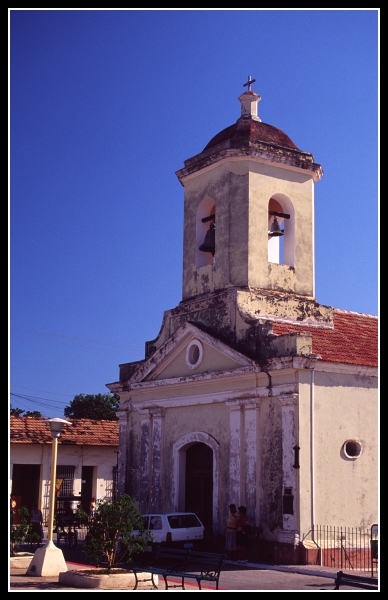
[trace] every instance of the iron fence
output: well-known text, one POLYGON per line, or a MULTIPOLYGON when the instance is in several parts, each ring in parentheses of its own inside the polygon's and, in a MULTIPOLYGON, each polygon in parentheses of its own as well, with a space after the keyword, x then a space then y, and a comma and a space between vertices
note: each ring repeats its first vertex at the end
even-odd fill
POLYGON ((327 566, 335 568, 367 572, 371 572, 372 575, 378 572, 378 525, 376 524, 364 529, 358 528, 325 526, 315 525, 311 533, 314 541, 318 546, 320 550, 320 565, 327 566))

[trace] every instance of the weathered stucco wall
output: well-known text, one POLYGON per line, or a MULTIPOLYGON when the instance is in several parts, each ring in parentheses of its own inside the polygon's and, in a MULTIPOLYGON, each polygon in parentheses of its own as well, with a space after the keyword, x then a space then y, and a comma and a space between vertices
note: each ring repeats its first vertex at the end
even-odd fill
POLYGON ((378 412, 377 377, 363 377, 338 373, 316 372, 315 376, 314 431, 316 523, 343 526, 369 527, 378 520, 378 412), (346 440, 355 440, 361 443, 362 452, 359 458, 353 459, 346 457, 343 446, 346 440))
MULTIPOLYGON (((271 333, 272 321, 277 319, 300 324, 318 324, 328 328, 333 328, 334 316, 333 308, 319 304, 315 299, 291 294, 254 289, 229 288, 220 292, 199 297, 182 302, 175 308, 165 312, 161 328, 157 338, 147 343, 146 357, 150 357, 166 342, 173 343, 175 333, 187 322, 202 326, 233 347, 253 358, 261 358, 278 356, 285 344, 289 344, 293 336, 275 340, 267 336, 271 333)), ((141 360, 137 363, 129 363, 120 366, 120 382, 129 379, 136 368, 141 366, 141 360)), ((295 349, 290 353, 298 355, 300 345, 298 340, 294 339, 292 343, 295 349)))
POLYGON ((313 180, 310 174, 285 169, 280 166, 251 161, 249 165, 250 173, 249 198, 250 222, 249 267, 249 286, 288 292, 310 296, 314 296, 314 276, 313 269, 314 259, 313 236, 313 180), (291 219, 285 223, 285 230, 287 235, 287 227, 292 228, 292 237, 295 245, 292 264, 285 265, 268 263, 268 201, 275 196, 282 202, 283 212, 291 214, 291 219), (260 260, 261 268, 257 267, 260 260))
MULTIPOLYGON (((361 377, 349 372, 328 373, 317 370, 322 366, 314 360, 315 368, 280 368, 262 372, 241 371, 234 376, 216 378, 207 373, 190 380, 172 379, 161 384, 157 380, 142 384, 128 395, 127 405, 129 422, 120 439, 120 457, 127 457, 127 491, 139 499, 139 508, 149 510, 154 485, 160 486, 160 510, 174 510, 176 498, 181 497, 175 486, 185 486, 174 462, 174 444, 183 437, 194 434, 210 436, 219 449, 216 473, 218 494, 215 501, 219 515, 225 502, 246 502, 253 523, 262 527, 265 540, 287 541, 287 531, 300 533, 302 537, 310 532, 312 524, 362 526, 377 520, 377 377, 361 377), (344 441, 354 439, 362 443, 362 455, 356 460, 347 459, 342 450, 344 441), (294 515, 282 515, 282 498, 286 487, 292 490, 294 498, 294 515), (158 422, 158 449, 152 438, 155 418, 158 422), (294 445, 299 447, 299 469, 294 468, 294 445), (160 463, 159 480, 153 473, 160 463)), ((223 520, 219 517, 218 525, 222 532, 223 520)))
MULTIPOLYGON (((129 425, 120 429, 123 433, 120 440, 120 462, 126 451, 130 466, 127 470, 130 487, 126 490, 138 498, 141 510, 149 510, 155 478, 152 473, 155 468, 153 456, 155 445, 152 440, 153 420, 153 411, 162 411, 161 444, 161 478, 158 484, 161 488, 160 510, 174 510, 175 485, 184 486, 184 481, 178 481, 174 459, 173 447, 177 440, 190 434, 204 434, 213 437, 220 451, 216 471, 218 496, 215 500, 218 507, 218 522, 214 524, 223 532, 224 522, 219 513, 227 502, 246 503, 252 522, 258 524, 266 524, 266 535, 273 540, 282 527, 282 514, 281 510, 283 466, 282 445, 282 406, 279 398, 273 397, 280 394, 283 398, 296 393, 295 370, 276 370, 269 373, 237 369, 229 375, 217 378, 208 374, 199 374, 193 379, 146 382, 128 393, 128 400, 122 403, 121 419, 128 415, 129 425), (128 440, 122 439, 125 431, 128 440)), ((295 423, 292 421, 291 430, 287 435, 295 436, 295 423)), ((187 372, 187 365, 181 364, 181 368, 187 372)))
MULTIPOLYGON (((228 502, 245 503, 252 522, 262 527, 264 539, 293 544, 293 534, 308 535, 314 524, 360 526, 377 519, 377 373, 370 368, 324 362, 311 352, 311 335, 269 336, 273 356, 254 361, 188 321, 140 365, 130 381, 117 383, 112 390, 121 394, 121 411, 120 466, 120 485, 138 500, 140 510, 171 510, 184 507, 184 472, 186 441, 179 447, 180 439, 214 444, 214 515, 215 531, 222 533, 224 524, 220 515, 226 492, 228 502), (202 362, 193 371, 186 361, 186 351, 195 341, 203 346, 202 362), (362 455, 354 461, 344 454, 343 445, 346 440, 354 440, 362 446, 362 455), (349 513, 349 489, 357 496, 357 509, 349 513), (286 499, 293 512, 283 512, 283 500, 286 494, 293 497, 286 499), (299 448, 299 467, 294 467, 295 448, 299 448)), ((308 315, 330 329, 332 312, 316 305, 308 315)), ((207 303, 202 300, 198 309, 207 303)))
POLYGON ((184 223, 183 278, 183 291, 182 295, 184 299, 226 288, 231 285, 243 285, 247 278, 246 270, 247 266, 247 202, 240 198, 244 191, 247 198, 248 180, 247 174, 233 175, 226 165, 221 165, 216 168, 202 173, 200 177, 196 177, 185 183, 184 223), (196 229, 197 212, 201 202, 206 198, 211 198, 216 207, 216 263, 210 266, 196 267, 196 256, 197 248, 196 229), (243 226, 240 230, 240 242, 238 255, 241 262, 237 271, 234 267, 234 263, 229 252, 229 238, 233 239, 234 235, 230 230, 233 226, 229 209, 233 212, 233 206, 239 206, 238 223, 243 222, 243 226), (233 282, 229 281, 231 272, 233 277, 233 282), (237 185, 236 176, 239 181, 237 185))
POLYGON ((272 165, 258 160, 236 157, 227 161, 222 160, 212 167, 203 170, 185 180, 183 292, 184 299, 234 286, 246 286, 283 291, 314 297, 313 204, 313 180, 310 173, 297 171, 277 165, 272 165), (286 235, 290 237, 292 249, 287 250, 287 265, 268 263, 268 205, 270 198, 275 195, 291 215, 291 219, 286 228, 286 235), (216 207, 216 264, 196 268, 196 223, 198 207, 205 198, 212 199, 216 207))
MULTIPOLYGON (((197 373, 204 373, 212 371, 236 369, 239 366, 237 362, 227 357, 220 352, 205 345, 203 347, 203 357, 201 363, 195 371, 197 373)), ((186 348, 184 348, 176 357, 174 361, 166 366, 167 367, 158 374, 157 379, 163 379, 175 377, 180 377, 184 375, 191 375, 192 373, 186 362, 186 348)))
POLYGON ((278 292, 269 292, 254 289, 256 290, 237 290, 237 303, 239 315, 243 321, 248 322, 253 319, 264 319, 268 318, 291 321, 308 323, 320 323, 323 325, 333 327, 333 320, 334 308, 320 304, 313 299, 295 295, 278 292))
POLYGON ((213 437, 219 449, 219 461, 216 467, 218 478, 217 487, 222 495, 215 499, 217 503, 223 505, 224 501, 224 489, 221 483, 227 481, 228 475, 229 438, 228 434, 229 428, 229 412, 224 404, 217 403, 204 405, 200 411, 195 407, 186 407, 167 409, 165 416, 165 466, 163 486, 165 492, 163 496, 163 506, 168 510, 174 510, 174 496, 171 492, 176 484, 182 489, 185 482, 180 480, 182 476, 174 481, 175 476, 173 458, 173 446, 176 441, 190 433, 197 432, 204 432, 213 437))
POLYGON ((261 464, 261 475, 258 492, 259 499, 257 524, 262 526, 264 539, 277 539, 278 532, 282 530, 282 492, 283 480, 282 457, 282 435, 281 404, 274 398, 261 400, 260 409, 260 420, 259 429, 260 441, 258 449, 258 458, 261 464))

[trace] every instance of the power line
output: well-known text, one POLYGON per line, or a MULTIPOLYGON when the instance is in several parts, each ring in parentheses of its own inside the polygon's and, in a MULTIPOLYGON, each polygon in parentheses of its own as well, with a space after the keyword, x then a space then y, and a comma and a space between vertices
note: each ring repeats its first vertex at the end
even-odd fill
POLYGON ((32 396, 10 392, 11 398, 17 399, 17 404, 22 406, 13 406, 13 408, 23 408, 24 410, 31 411, 37 410, 41 413, 44 408, 56 411, 60 410, 64 411, 65 408, 69 406, 73 399, 66 401, 62 401, 52 400, 45 398, 37 396, 32 396))
POLYGON ((46 398, 17 394, 10 392, 11 400, 11 407, 12 405, 12 399, 16 400, 18 406, 13 406, 13 408, 22 408, 23 410, 32 411, 36 410, 42 413, 45 409, 48 410, 59 411, 63 412, 65 408, 69 405, 71 401, 67 402, 63 401, 50 400, 46 398))
POLYGON ((39 401, 42 405, 44 402, 48 402, 50 404, 64 405, 64 401, 60 401, 50 400, 46 398, 44 398, 33 396, 29 396, 20 394, 12 393, 11 391, 10 395, 16 398, 23 399, 34 403, 39 401))
POLYGON ((142 347, 138 346, 104 341, 87 338, 66 335, 53 332, 37 330, 27 328, 12 326, 10 327, 16 331, 24 331, 41 335, 45 335, 73 340, 81 342, 84 342, 107 346, 120 349, 144 349, 143 345, 142 347))
POLYGON ((71 395, 68 393, 65 394, 65 393, 47 391, 45 390, 41 390, 32 388, 28 388, 20 386, 16 386, 17 388, 31 391, 40 392, 51 394, 61 395, 66 397, 67 398, 71 395))

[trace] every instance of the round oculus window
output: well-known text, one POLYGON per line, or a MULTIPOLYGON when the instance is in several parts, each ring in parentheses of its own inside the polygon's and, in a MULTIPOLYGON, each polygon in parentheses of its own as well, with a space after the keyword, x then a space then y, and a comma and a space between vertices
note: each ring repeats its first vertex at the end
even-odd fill
POLYGON ((203 348, 201 343, 197 340, 192 340, 189 344, 186 351, 186 362, 188 366, 192 369, 194 369, 198 367, 202 360, 203 354, 203 348))
POLYGON ((354 460, 360 456, 362 452, 362 448, 361 443, 355 440, 347 440, 344 444, 343 449, 344 447, 344 452, 347 458, 354 460))

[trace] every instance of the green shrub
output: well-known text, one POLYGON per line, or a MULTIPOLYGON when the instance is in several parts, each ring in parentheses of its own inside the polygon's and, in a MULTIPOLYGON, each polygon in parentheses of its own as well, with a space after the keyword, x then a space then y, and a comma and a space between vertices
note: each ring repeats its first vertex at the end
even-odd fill
POLYGON ((31 537, 36 534, 32 534, 32 526, 28 522, 29 513, 28 508, 24 506, 17 511, 21 518, 19 524, 13 524, 11 517, 10 534, 10 555, 14 556, 17 551, 22 544, 26 543, 30 543, 31 537))
MULTIPOLYGON (((84 553, 99 566, 102 560, 106 561, 108 570, 130 560, 133 554, 145 551, 147 543, 147 534, 144 529, 142 515, 135 506, 135 502, 130 496, 123 494, 119 500, 97 501, 97 504, 94 517, 90 520, 88 531, 83 549, 84 553)), ((79 516, 83 519, 86 515, 80 510, 79 516)))

